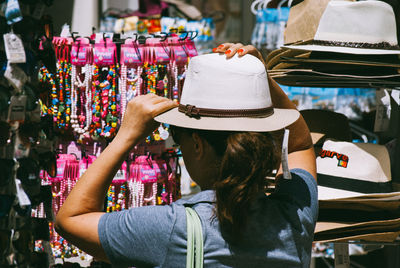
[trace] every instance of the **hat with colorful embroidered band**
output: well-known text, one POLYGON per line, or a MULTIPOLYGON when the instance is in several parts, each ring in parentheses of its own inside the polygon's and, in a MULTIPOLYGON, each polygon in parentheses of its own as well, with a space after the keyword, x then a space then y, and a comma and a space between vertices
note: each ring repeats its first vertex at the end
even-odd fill
POLYGON ((386 193, 392 190, 391 182, 390 159, 386 146, 368 143, 360 143, 342 142, 330 140, 326 140, 323 145, 322 149, 319 153, 316 161, 317 165, 318 192, 319 200, 326 200, 352 197, 375 193, 386 193))
POLYGON ((245 55, 241 57, 237 55, 227 60, 225 55, 214 53, 193 57, 190 62, 188 68, 179 106, 157 116, 156 121, 181 127, 197 129, 231 131, 248 131, 263 132, 272 131, 284 128, 298 119, 299 111, 292 109, 278 109, 273 107, 265 66, 260 60, 251 55, 245 55))
POLYGON ((283 46, 287 48, 312 51, 333 52, 355 54, 374 54, 378 55, 389 54, 400 54, 400 48, 397 41, 396 22, 395 15, 392 7, 388 4, 382 1, 360 1, 356 2, 344 1, 330 1, 321 17, 314 39, 300 44, 283 46))

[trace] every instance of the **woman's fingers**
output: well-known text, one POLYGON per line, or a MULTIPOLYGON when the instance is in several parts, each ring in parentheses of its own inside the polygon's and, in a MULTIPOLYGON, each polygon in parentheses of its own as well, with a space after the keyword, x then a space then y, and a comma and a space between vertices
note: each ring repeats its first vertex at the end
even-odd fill
POLYGON ((159 97, 162 99, 155 100, 155 101, 153 104, 154 109, 153 110, 153 117, 154 117, 162 113, 178 106, 179 105, 175 102, 169 99, 159 97))
POLYGON ((240 56, 239 57, 243 56, 247 54, 250 54, 257 57, 259 59, 264 63, 264 60, 260 51, 255 48, 254 46, 250 45, 244 45, 240 43, 224 43, 213 49, 213 52, 218 53, 225 53, 228 59, 233 57, 236 53, 240 56))
POLYGON ((233 44, 233 45, 229 47, 229 49, 225 51, 226 56, 228 59, 233 57, 237 52, 237 51, 243 47, 243 44, 239 43, 235 44, 233 44))
POLYGON ((153 117, 154 117, 163 112, 177 106, 177 103, 169 99, 155 95, 156 94, 146 94, 148 95, 143 95, 137 97, 131 101, 131 105, 135 107, 134 108, 130 110, 136 115, 142 113, 142 117, 143 116, 147 117, 149 115, 153 117))
POLYGON ((239 43, 233 44, 235 43, 224 43, 213 49, 213 52, 218 53, 222 53, 226 54, 227 58, 230 58, 234 56, 240 48, 244 46, 243 44, 239 43))
POLYGON ((234 45, 234 43, 224 43, 215 48, 213 50, 214 53, 224 53, 228 50, 229 50, 230 47, 234 45))
POLYGON ((239 56, 242 56, 246 54, 250 54, 256 56, 258 52, 258 51, 254 46, 250 45, 245 45, 247 46, 242 46, 238 51, 239 56))

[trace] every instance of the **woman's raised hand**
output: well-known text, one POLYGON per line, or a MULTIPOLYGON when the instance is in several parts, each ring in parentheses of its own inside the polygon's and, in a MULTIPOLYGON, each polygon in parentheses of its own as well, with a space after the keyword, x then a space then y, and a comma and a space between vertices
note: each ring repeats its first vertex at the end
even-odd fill
POLYGON ((122 140, 127 146, 132 147, 143 138, 147 136, 158 127, 159 124, 153 119, 158 115, 177 106, 177 103, 169 99, 152 94, 147 94, 136 97, 128 103, 124 119, 118 132, 116 139, 122 140))
POLYGON ((250 54, 256 57, 262 61, 265 64, 263 57, 260 51, 255 48, 254 46, 250 45, 244 45, 240 43, 224 43, 213 49, 214 54, 215 53, 222 53, 226 54, 227 58, 230 58, 237 54, 239 55, 239 57, 244 55, 246 54, 250 54))

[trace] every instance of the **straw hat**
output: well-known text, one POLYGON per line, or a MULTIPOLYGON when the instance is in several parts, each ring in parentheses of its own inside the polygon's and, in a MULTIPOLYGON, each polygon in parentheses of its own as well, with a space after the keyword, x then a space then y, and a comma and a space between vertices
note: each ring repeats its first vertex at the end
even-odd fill
POLYGON ((398 46, 395 15, 392 7, 387 3, 380 1, 361 1, 357 2, 341 1, 331 1, 328 4, 320 20, 317 31, 314 37, 308 44, 284 46, 287 48, 312 51, 335 52, 339 53, 362 54, 374 54, 378 55, 389 54, 400 54, 400 47, 398 46))
POLYGON ((345 198, 374 193, 383 193, 392 191, 391 182, 390 159, 386 147, 381 145, 366 143, 356 143, 328 140, 326 140, 317 158, 318 198, 322 200, 345 198))
POLYGON ((236 54, 232 59, 226 59, 226 55, 212 54, 207 54, 192 58, 189 64, 184 85, 179 107, 170 110, 156 117, 156 121, 182 127, 197 129, 232 131, 251 131, 262 132, 273 131, 284 128, 298 119, 300 113, 293 109, 278 109, 273 106, 265 67, 260 60, 250 54, 239 58, 236 54))

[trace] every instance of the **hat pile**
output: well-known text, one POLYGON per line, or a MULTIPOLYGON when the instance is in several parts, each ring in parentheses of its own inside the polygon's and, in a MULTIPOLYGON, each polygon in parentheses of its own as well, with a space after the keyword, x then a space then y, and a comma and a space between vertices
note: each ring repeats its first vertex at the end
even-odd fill
POLYGON ((391 192, 391 176, 389 155, 385 146, 367 143, 356 143, 328 140, 323 143, 322 149, 318 152, 317 163, 318 192, 319 206, 319 216, 315 232, 315 241, 337 241, 358 240, 393 241, 400 233, 400 192, 391 192))
POLYGON ((370 143, 351 143, 351 124, 344 115, 330 111, 318 110, 303 110, 301 113, 309 128, 313 139, 316 155, 319 209, 319 215, 315 230, 314 241, 335 242, 353 240, 361 240, 390 242, 395 240, 400 234, 400 192, 392 192, 392 186, 390 156, 388 149, 384 146, 370 143))
POLYGON ((271 77, 281 84, 291 86, 342 87, 400 87, 400 49, 397 38, 395 15, 391 6, 385 2, 377 1, 361 1, 357 2, 343 1, 330 1, 320 19, 317 30, 312 40, 302 41, 285 46, 269 54, 267 60, 267 68, 271 77))

